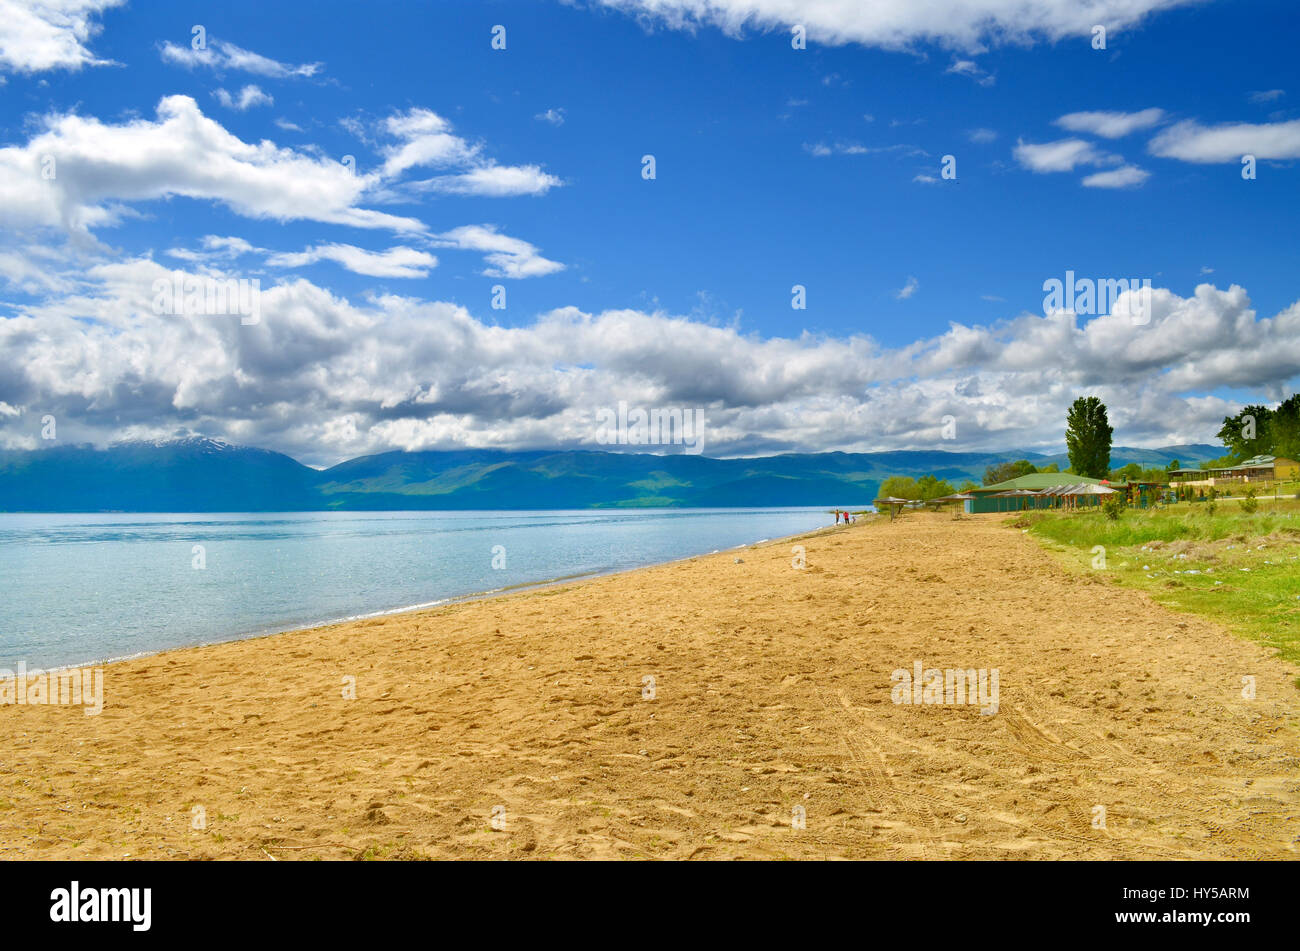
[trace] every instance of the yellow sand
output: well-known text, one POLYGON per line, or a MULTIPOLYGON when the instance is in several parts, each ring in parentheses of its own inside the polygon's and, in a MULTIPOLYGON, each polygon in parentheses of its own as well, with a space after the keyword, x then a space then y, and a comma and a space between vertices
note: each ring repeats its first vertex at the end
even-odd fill
POLYGON ((915 516, 828 530, 806 539, 807 568, 792 568, 792 540, 614 576, 450 607, 159 655, 108 667, 103 714, 89 718, 77 707, 0 707, 0 855, 10 858, 396 858, 447 857, 1290 858, 1300 849, 1299 671, 1205 621, 1159 608, 1144 595, 1062 567, 1000 517, 915 516), (891 671, 925 667, 999 668, 1000 710, 985 717, 975 705, 899 705, 891 702, 891 671), (1241 697, 1244 676, 1256 677, 1256 700, 1241 697), (344 677, 356 677, 356 699, 344 699, 344 677), (806 812, 806 829, 794 828, 795 806, 806 812))

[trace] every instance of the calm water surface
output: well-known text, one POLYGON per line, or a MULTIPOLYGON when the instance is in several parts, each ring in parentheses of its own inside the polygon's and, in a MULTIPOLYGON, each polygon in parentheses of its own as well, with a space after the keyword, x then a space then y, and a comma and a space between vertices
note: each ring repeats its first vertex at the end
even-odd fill
POLYGON ((622 570, 802 532, 831 524, 826 509, 770 509, 501 512, 408 512, 243 514, 0 514, 0 668, 14 669, 20 660, 30 668, 83 663, 267 633, 336 620, 437 603, 451 599, 560 577, 622 570))

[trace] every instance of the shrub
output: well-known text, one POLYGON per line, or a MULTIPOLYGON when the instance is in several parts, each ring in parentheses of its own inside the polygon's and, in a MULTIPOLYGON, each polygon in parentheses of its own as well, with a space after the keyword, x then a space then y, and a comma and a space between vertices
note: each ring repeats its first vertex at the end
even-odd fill
POLYGON ((1254 489, 1247 489, 1244 498, 1238 501, 1242 511, 1249 515, 1253 514, 1258 510, 1258 501, 1256 497, 1254 489))
POLYGON ((1114 521, 1119 519, 1124 507, 1124 502, 1117 494, 1107 499, 1102 508, 1104 516, 1109 520, 1114 521))

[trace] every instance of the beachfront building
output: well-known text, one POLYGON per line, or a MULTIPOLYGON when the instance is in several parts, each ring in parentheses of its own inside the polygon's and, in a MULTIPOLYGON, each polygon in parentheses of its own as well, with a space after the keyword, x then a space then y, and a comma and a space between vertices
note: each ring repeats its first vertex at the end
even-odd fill
POLYGON ((1258 455, 1236 466, 1207 469, 1178 469, 1170 473, 1171 480, 1180 485, 1192 487, 1206 487, 1225 484, 1288 481, 1300 478, 1300 462, 1288 458, 1269 455, 1258 455))
POLYGON ((1034 473, 993 485, 969 490, 972 499, 966 503, 966 513, 1012 512, 1030 509, 1075 509, 1099 506, 1110 496, 1117 494, 1131 507, 1148 508, 1169 499, 1169 487, 1166 483, 1132 481, 1114 483, 1067 473, 1034 473))
MULTIPOLYGON (((1054 508, 1060 505, 1060 496, 1040 494, 1045 490, 1058 489, 1081 485, 1101 485, 1103 481, 1068 473, 1033 473, 992 485, 967 490, 973 498, 965 503, 967 514, 998 512, 1010 512, 1034 508, 1054 508), (1018 490, 1027 491, 1022 495, 1009 495, 1018 490)), ((1078 498, 1078 504, 1099 504, 1103 496, 1086 496, 1078 498)))

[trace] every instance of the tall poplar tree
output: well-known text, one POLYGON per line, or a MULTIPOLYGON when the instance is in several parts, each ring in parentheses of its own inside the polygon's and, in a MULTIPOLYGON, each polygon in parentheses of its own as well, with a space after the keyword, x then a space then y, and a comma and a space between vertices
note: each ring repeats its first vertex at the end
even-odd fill
POLYGON ((1077 474, 1092 478, 1105 479, 1108 473, 1113 430, 1109 424, 1105 405, 1096 397, 1077 397, 1068 413, 1066 437, 1067 450, 1072 470, 1077 474))

